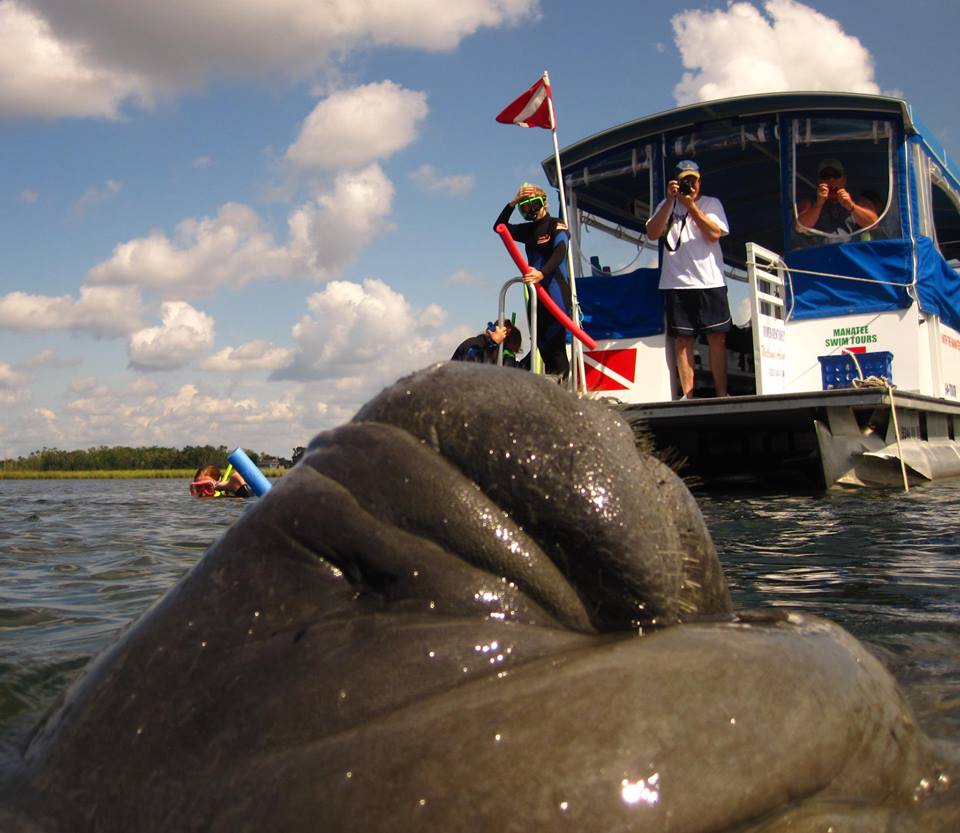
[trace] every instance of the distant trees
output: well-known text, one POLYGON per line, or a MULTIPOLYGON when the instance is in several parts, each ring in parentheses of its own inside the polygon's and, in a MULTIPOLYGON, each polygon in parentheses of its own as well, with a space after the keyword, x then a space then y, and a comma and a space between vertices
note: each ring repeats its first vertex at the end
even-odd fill
MULTIPOLYGON (((85 450, 65 451, 55 448, 43 448, 24 457, 0 460, 0 470, 44 471, 138 470, 193 469, 206 464, 226 467, 229 450, 226 446, 188 446, 181 449, 155 446, 147 447, 114 447, 102 446, 85 450)), ((274 459, 271 455, 247 450, 248 455, 258 467, 262 458, 274 459)), ((291 461, 280 459, 278 463, 283 467, 291 465, 291 461)))

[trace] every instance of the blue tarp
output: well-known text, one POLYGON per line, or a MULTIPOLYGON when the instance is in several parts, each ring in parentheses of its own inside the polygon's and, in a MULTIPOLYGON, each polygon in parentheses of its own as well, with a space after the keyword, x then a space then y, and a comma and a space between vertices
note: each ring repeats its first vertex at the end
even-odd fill
MULTIPOLYGON (((913 303, 905 287, 890 284, 910 284, 913 272, 913 261, 910 242, 903 239, 828 245, 790 252, 785 259, 791 270, 802 270, 791 272, 793 318, 797 320, 811 319, 865 312, 878 312, 908 308, 913 303), (867 280, 852 280, 807 274, 803 271, 863 278, 867 280)), ((792 300, 788 297, 788 309, 792 300)))
POLYGON ((662 294, 658 288, 659 270, 655 268, 642 268, 626 274, 606 277, 582 277, 577 279, 577 292, 583 318, 583 329, 595 340, 635 338, 664 333, 664 311, 662 294))
POLYGON ((948 265, 931 240, 922 236, 917 238, 918 275, 919 275, 917 290, 922 310, 937 314, 943 323, 960 332, 960 276, 948 265))

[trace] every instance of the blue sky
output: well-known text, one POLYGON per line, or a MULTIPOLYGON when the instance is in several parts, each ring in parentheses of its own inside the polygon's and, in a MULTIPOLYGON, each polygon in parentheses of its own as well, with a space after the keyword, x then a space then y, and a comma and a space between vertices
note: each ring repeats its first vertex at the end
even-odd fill
POLYGON ((952 85, 960 70, 955 44, 960 8, 954 0, 891 2, 758 2, 669 4, 639 0, 540 0, 213 0, 0 0, 0 124, 4 152, 0 175, 0 408, 0 459, 47 446, 226 444, 287 456, 318 432, 348 420, 360 404, 401 375, 444 357, 495 314, 498 289, 513 268, 489 226, 523 179, 546 184, 538 163, 551 152, 549 131, 498 125, 493 116, 549 69, 562 147, 608 127, 695 100, 774 90, 848 90, 904 95, 955 159, 960 157, 960 115, 952 85))

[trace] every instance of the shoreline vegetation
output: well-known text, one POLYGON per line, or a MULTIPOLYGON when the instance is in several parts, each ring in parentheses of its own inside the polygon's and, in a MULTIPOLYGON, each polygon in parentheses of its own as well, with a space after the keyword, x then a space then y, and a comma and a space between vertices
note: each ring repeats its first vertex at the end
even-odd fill
MULTIPOLYGON (((0 480, 78 479, 173 479, 192 480, 196 469, 121 469, 111 470, 107 469, 85 470, 48 470, 44 471, 34 470, 0 469, 0 480)), ((281 467, 261 468, 262 473, 269 479, 280 478, 288 469, 281 467)))
MULTIPOLYGON (((55 448, 44 448, 23 457, 0 460, 0 480, 25 479, 126 479, 139 478, 192 479, 196 471, 203 465, 218 466, 222 471, 226 468, 229 451, 226 446, 203 445, 180 448, 153 446, 149 447, 103 446, 82 450, 66 451, 55 448)), ((303 455, 304 447, 292 449, 291 459, 279 458, 266 453, 247 450, 247 455, 266 477, 279 477, 303 455)))

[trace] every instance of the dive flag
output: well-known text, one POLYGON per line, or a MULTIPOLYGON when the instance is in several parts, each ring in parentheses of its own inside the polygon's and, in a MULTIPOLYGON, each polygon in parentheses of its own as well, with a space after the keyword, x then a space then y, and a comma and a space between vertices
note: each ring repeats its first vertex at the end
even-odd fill
POLYGON ((584 351, 585 374, 587 389, 591 391, 612 390, 630 390, 636 383, 637 359, 637 348, 588 351, 584 351))
POLYGON ((496 121, 505 124, 515 124, 522 127, 539 127, 549 129, 554 128, 551 110, 551 92, 549 83, 543 76, 530 88, 509 105, 496 117, 496 121))

